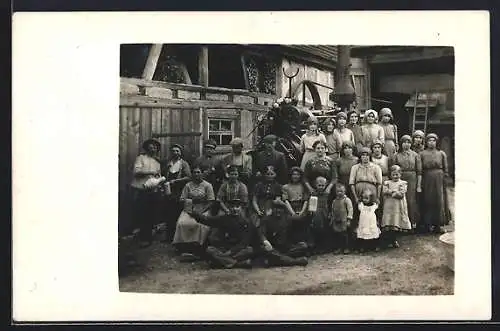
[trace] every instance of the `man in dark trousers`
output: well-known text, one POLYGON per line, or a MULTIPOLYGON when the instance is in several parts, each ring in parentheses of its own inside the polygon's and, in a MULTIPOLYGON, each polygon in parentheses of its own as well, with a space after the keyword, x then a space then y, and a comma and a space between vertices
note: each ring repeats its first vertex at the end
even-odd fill
POLYGON ((286 161, 285 155, 281 152, 277 151, 275 148, 278 138, 274 135, 268 135, 263 138, 264 150, 257 153, 255 160, 255 165, 254 169, 255 173, 255 178, 256 182, 260 181, 264 173, 265 173, 269 166, 273 166, 276 172, 276 179, 279 183, 283 185, 288 182, 288 167, 286 161))
POLYGON ((252 268, 252 259, 260 257, 264 259, 265 265, 269 267, 274 266, 303 266, 307 265, 308 261, 305 257, 294 258, 283 254, 274 249, 262 232, 251 222, 237 210, 233 210, 230 214, 214 216, 208 216, 197 213, 188 213, 199 222, 208 226, 222 230, 230 234, 237 242, 232 245, 229 249, 225 251, 213 246, 208 246, 203 254, 212 267, 229 269, 236 268, 252 268))

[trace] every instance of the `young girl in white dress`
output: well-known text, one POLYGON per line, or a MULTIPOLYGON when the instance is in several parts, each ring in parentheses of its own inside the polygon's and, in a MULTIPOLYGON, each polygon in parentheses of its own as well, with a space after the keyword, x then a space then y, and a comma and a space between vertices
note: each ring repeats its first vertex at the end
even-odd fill
POLYGON ((378 207, 378 203, 374 202, 373 191, 367 190, 363 191, 361 200, 357 206, 360 212, 358 226, 356 230, 356 234, 359 242, 359 246, 361 253, 366 249, 378 251, 377 241, 379 237, 381 232, 377 224, 377 218, 375 212, 378 207))
POLYGON ((381 227, 387 244, 394 248, 398 248, 399 244, 396 237, 398 233, 411 230, 412 227, 409 218, 406 198, 407 182, 401 179, 401 168, 397 165, 393 165, 390 169, 391 179, 384 182, 383 189, 384 200, 383 215, 381 223, 381 227))

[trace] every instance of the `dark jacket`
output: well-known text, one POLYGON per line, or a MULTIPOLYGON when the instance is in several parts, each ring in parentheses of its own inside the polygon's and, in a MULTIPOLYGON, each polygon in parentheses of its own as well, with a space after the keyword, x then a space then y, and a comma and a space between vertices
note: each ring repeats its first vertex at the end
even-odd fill
POLYGON ((273 166, 275 170, 277 175, 276 179, 279 183, 285 185, 288 181, 288 167, 286 162, 285 155, 281 152, 274 150, 270 152, 264 150, 259 152, 256 156, 255 160, 255 164, 254 173, 261 172, 262 176, 266 171, 268 166, 273 166))

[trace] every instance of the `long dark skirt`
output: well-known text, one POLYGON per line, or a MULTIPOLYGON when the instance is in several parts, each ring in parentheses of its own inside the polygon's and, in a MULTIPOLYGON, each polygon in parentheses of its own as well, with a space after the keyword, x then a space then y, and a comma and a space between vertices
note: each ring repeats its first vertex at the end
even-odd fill
POLYGON ((283 251, 288 249, 288 239, 287 241, 289 227, 288 220, 283 213, 275 216, 266 216, 261 219, 261 223, 259 229, 262 233, 278 251, 283 251))
POLYGON ((449 224, 450 218, 450 212, 447 197, 446 187, 444 179, 444 172, 440 169, 433 169, 424 171, 422 179, 422 192, 424 207, 423 205, 424 213, 422 220, 425 225, 430 226, 443 226, 449 224))
POLYGON ((417 198, 417 175, 415 171, 403 171, 402 174, 401 179, 407 182, 407 187, 406 198, 408 209, 408 214, 413 227, 420 225, 420 213, 419 206, 417 198))
POLYGON ((134 215, 135 222, 138 226, 140 230, 139 235, 140 240, 148 242, 152 241, 152 234, 153 226, 159 223, 159 210, 160 194, 156 192, 149 191, 136 189, 134 191, 135 202, 134 215))

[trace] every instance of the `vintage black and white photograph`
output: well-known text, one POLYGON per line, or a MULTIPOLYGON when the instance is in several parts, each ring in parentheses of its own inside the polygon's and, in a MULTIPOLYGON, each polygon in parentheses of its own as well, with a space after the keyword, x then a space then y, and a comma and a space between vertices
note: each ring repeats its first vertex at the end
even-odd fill
POLYGON ((127 44, 120 44, 119 111, 119 195, 118 230, 119 286, 121 292, 204 294, 388 295, 454 295, 455 95, 455 55, 453 46, 435 46, 287 44, 127 44))
POLYGON ((151 323, 226 322, 423 321, 486 320, 492 317, 491 280, 490 119, 489 12, 471 11, 302 12, 276 11, 270 12, 129 12, 17 13, 13 18, 13 180, 12 264, 13 320, 29 322, 109 321, 151 323))

